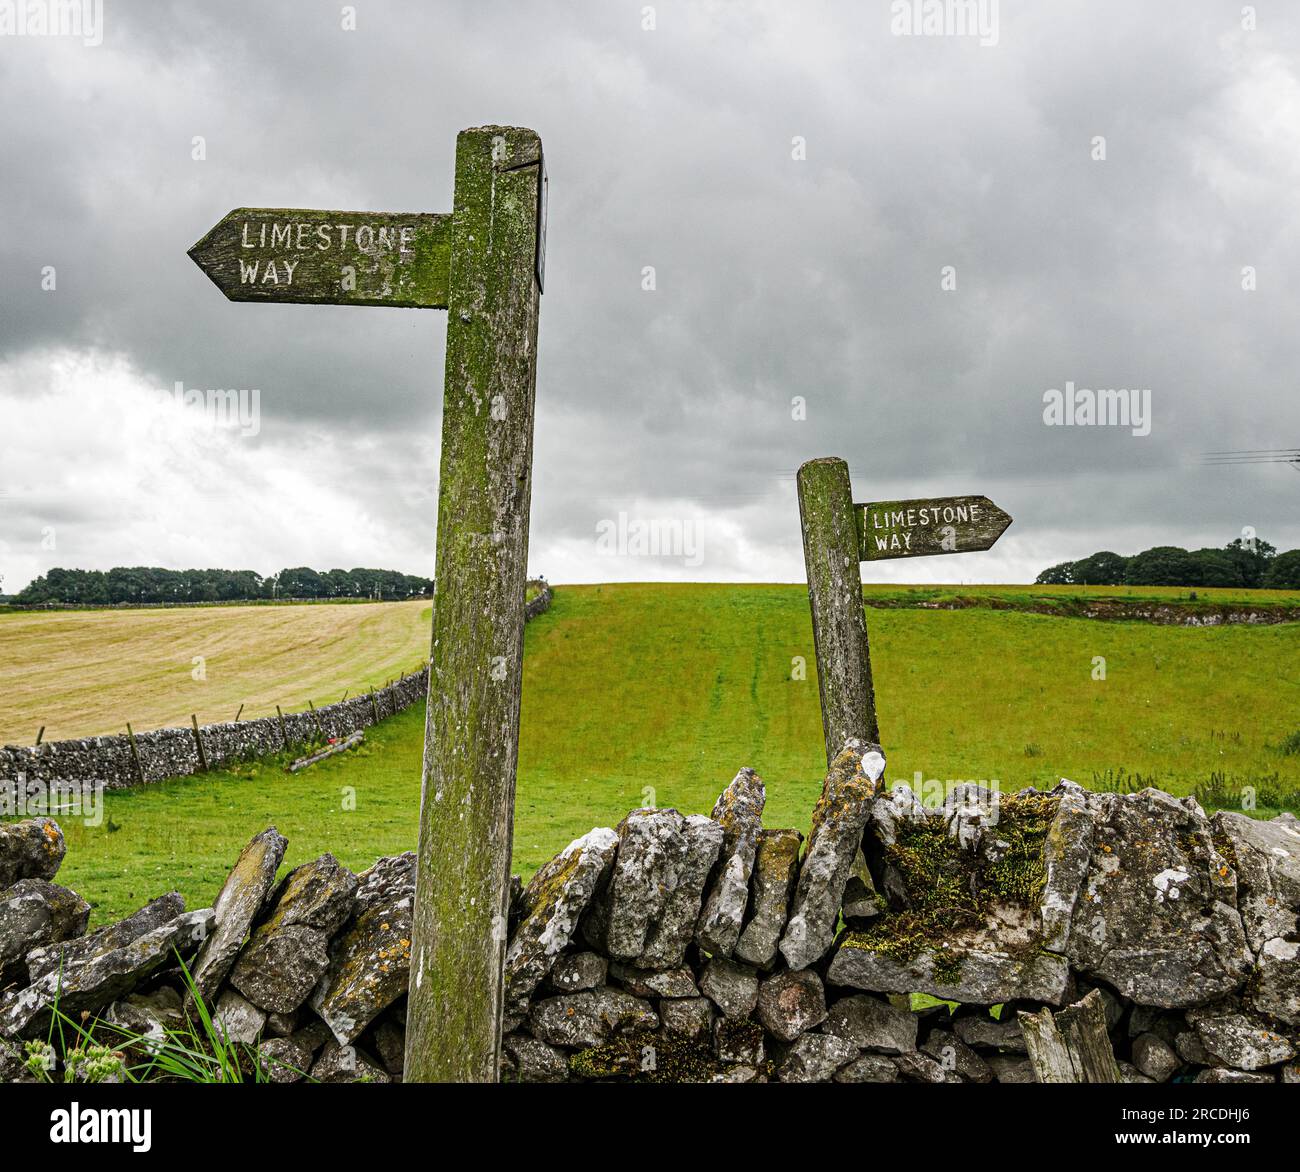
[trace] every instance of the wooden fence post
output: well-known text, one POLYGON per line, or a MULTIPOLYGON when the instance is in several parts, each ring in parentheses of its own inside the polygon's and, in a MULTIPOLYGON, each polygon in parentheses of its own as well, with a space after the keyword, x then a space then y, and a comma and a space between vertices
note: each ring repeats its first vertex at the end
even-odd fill
POLYGON ((458 135, 452 228, 433 629, 404 1077, 409 1081, 497 1082, 499 1075, 504 966, 519 722, 541 262, 539 233, 544 223, 544 168, 540 138, 528 129, 488 126, 458 135))
POLYGON ((860 544, 847 462, 829 456, 807 462, 798 470, 797 483, 827 761, 832 762, 850 736, 871 744, 881 742, 876 714, 860 569, 860 544))
POLYGON ((1036 1013, 1020 1011, 1017 1016, 1032 1067, 1039 1083, 1118 1083, 1120 1078, 1107 1028, 1104 1005, 1099 991, 1094 989, 1079 1002, 1053 1014, 1047 1007, 1036 1013))
POLYGON ((280 706, 277 703, 276 709, 282 736, 283 747, 287 750, 289 747, 289 740, 287 734, 287 729, 284 717, 280 706))
POLYGON ((126 725, 128 735, 130 751, 134 762, 139 782, 143 785, 146 780, 133 730, 130 721, 126 725))
POLYGON ((192 723, 194 736, 196 743, 200 767, 201 771, 208 772, 208 765, 206 755, 196 714, 192 714, 192 723))

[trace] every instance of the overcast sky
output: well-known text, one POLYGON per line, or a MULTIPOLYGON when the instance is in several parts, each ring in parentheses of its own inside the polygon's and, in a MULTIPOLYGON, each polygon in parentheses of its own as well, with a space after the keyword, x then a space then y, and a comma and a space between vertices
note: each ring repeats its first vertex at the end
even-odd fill
POLYGON ((1285 465, 1204 467, 1207 450, 1300 447, 1300 11, 1264 3, 1250 31, 1235 0, 1001 2, 993 45, 972 36, 898 36, 889 0, 834 3, 679 0, 640 1, 358 0, 354 31, 335 2, 106 2, 101 46, 70 38, 0 37, 0 572, 7 592, 52 566, 369 566, 433 573, 444 322, 441 311, 229 304, 192 263, 185 250, 237 205, 450 212, 456 131, 489 122, 533 126, 544 140, 549 178, 547 281, 541 314, 530 569, 556 580, 802 580, 794 469, 812 456, 843 455, 859 501, 985 493, 1016 518, 992 552, 869 565, 868 581, 1028 581, 1047 564, 1106 548, 1129 554, 1153 544, 1222 545, 1248 526, 1283 549, 1300 546, 1300 473, 1285 465), (1046 427, 1043 395, 1069 381, 1086 388, 1150 388, 1150 435, 1120 427, 1046 427), (259 390, 258 434, 152 404, 179 381, 186 387, 259 390), (679 557, 610 556, 597 542, 598 525, 619 518, 684 524, 696 545, 679 557))

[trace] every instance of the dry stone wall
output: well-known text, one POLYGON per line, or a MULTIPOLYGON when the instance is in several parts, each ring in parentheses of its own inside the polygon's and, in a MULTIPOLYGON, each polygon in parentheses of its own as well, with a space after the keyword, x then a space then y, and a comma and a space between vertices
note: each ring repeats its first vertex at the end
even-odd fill
MULTIPOLYGON (((27 783, 102 782, 107 790, 198 773, 203 768, 193 728, 168 728, 134 733, 134 753, 131 738, 124 734, 43 743, 35 747, 7 746, 0 748, 0 784, 24 779, 27 783)), ((262 756, 362 730, 424 699, 427 689, 427 668, 379 690, 304 712, 202 726, 199 733, 209 769, 262 756)))
MULTIPOLYGON (((199 732, 205 756, 201 758, 193 728, 168 728, 134 733, 134 745, 127 734, 48 742, 35 746, 0 746, 0 785, 102 782, 106 790, 200 773, 205 758, 209 769, 335 738, 343 738, 421 701, 427 696, 428 667, 385 687, 309 711, 201 726, 199 732)), ((545 612, 552 602, 551 587, 541 582, 542 589, 525 607, 525 621, 545 612)))
MULTIPOLYGON (((926 808, 904 786, 887 793, 879 747, 850 743, 831 766, 807 832, 762 827, 765 785, 753 769, 741 769, 707 816, 644 808, 574 841, 512 894, 507 957, 502 1079, 509 1081, 1031 1082, 1036 1077, 1017 1015, 1101 998, 1117 1079, 1132 1082, 1274 1083, 1300 1081, 1300 825, 1290 814, 1262 822, 1148 789, 1136 794, 1090 793, 1071 783, 1006 796, 960 785, 939 808, 926 808)), ((56 823, 39 819, 0 826, 0 1040, 0 1077, 28 1078, 26 1040, 45 1037, 61 979, 61 1009, 159 1039, 195 1008, 175 963, 179 954, 227 1033, 276 1081, 393 1081, 401 1079, 415 858, 389 857, 356 875, 327 854, 275 879, 288 844, 273 828, 250 841, 211 907, 189 912, 173 891, 119 923, 84 935, 88 905, 54 880, 65 849, 56 823)))

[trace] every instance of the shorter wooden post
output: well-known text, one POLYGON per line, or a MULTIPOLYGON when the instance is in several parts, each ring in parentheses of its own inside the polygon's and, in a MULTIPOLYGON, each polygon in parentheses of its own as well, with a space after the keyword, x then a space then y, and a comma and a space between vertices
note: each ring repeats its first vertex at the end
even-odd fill
POLYGON ((283 748, 289 749, 289 740, 287 734, 287 729, 281 707, 277 704, 276 709, 282 734, 283 748))
POLYGON ((827 761, 831 764, 850 737, 870 743, 880 743, 860 574, 860 544, 847 462, 831 456, 807 462, 798 470, 797 483, 827 761))
POLYGON ((243 709, 245 705, 241 703, 240 707, 236 715, 235 719, 235 723, 238 723, 242 714, 243 709))
POLYGON ((136 770, 139 782, 143 784, 145 781, 145 777, 135 738, 131 724, 128 721, 126 725, 131 753, 136 770))
POLYGON ((306 706, 311 709, 311 713, 316 721, 316 735, 323 740, 325 739, 325 730, 321 726, 320 717, 320 713, 316 711, 316 706, 309 699, 306 706))
POLYGON ((1019 1012, 1017 1016, 1037 1081, 1041 1083, 1119 1083, 1120 1076, 1108 1033, 1104 1005, 1099 991, 1094 989, 1085 998, 1054 1015, 1047 1007, 1037 1013, 1019 1012))
POLYGON ((377 724, 380 720, 377 699, 374 686, 370 685, 370 695, 373 719, 373 723, 377 724))
POLYGON ((194 736, 196 743, 200 767, 203 772, 208 772, 208 766, 206 755, 196 714, 192 714, 192 723, 194 736))
POLYGON ((45 729, 46 726, 41 726, 36 739, 35 743, 38 747, 42 742, 45 729))

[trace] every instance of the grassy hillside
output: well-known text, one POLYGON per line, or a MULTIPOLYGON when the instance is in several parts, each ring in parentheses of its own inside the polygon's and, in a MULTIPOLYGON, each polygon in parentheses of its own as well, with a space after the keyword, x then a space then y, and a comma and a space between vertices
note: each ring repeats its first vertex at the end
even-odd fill
MULTIPOLYGON (((996 780, 1007 790, 1068 777, 1085 784, 1113 769, 1182 794, 1205 786, 1216 772, 1234 795, 1242 785, 1300 786, 1300 755, 1281 746, 1300 729, 1300 623, 1256 628, 1186 629, 992 611, 870 610, 868 614, 881 727, 889 759, 888 780, 996 780), (1106 681, 1091 679, 1096 656, 1106 657, 1106 681)), ((515 868, 526 874, 592 825, 613 825, 632 806, 651 803, 704 813, 739 766, 754 765, 768 782, 767 825, 806 827, 824 767, 806 591, 796 586, 608 585, 557 589, 552 610, 527 626, 515 868), (807 679, 792 679, 792 661, 806 659, 807 679)), ((330 849, 351 867, 415 845, 423 714, 417 707, 368 732, 368 748, 291 777, 270 763, 109 796, 104 827, 66 826, 70 845, 62 876, 99 905, 96 922, 124 914, 175 882, 193 905, 212 899, 242 844, 270 822, 290 837, 290 865, 330 849)))
POLYGON ((428 656, 431 604, 418 600, 402 603, 247 606, 0 613, 0 662, 6 669, 0 695, 0 743, 31 744, 42 725, 46 740, 119 733, 129 720, 136 730, 189 724, 193 712, 202 724, 233 719, 243 703, 245 718, 274 714, 277 703, 289 711, 338 700, 346 689, 358 691, 416 667, 428 656), (203 678, 193 678, 201 665, 203 678))

